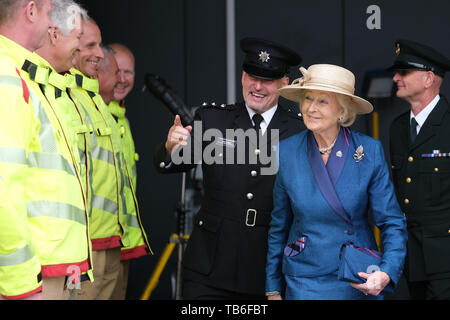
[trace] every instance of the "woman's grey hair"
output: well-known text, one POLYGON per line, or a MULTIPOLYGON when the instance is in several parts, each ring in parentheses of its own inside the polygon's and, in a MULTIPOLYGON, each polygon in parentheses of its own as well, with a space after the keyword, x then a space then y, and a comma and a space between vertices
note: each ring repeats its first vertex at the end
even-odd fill
POLYGON ((348 96, 339 94, 336 94, 336 97, 339 104, 344 111, 344 113, 342 117, 338 120, 339 125, 343 127, 349 127, 355 123, 357 114, 354 109, 353 107, 354 103, 352 98, 348 96))
POLYGON ((61 33, 65 36, 69 35, 74 29, 79 27, 82 22, 90 20, 86 10, 73 0, 51 0, 52 9, 50 16, 52 23, 59 29, 61 33))
MULTIPOLYGON (((329 92, 336 95, 338 103, 344 112, 343 116, 337 120, 338 124, 343 127, 349 127, 355 123, 357 114, 353 107, 354 103, 351 97, 345 95, 329 92)), ((302 90, 300 95, 299 102, 300 111, 303 113, 302 106, 303 102, 304 102, 307 90, 302 90)))

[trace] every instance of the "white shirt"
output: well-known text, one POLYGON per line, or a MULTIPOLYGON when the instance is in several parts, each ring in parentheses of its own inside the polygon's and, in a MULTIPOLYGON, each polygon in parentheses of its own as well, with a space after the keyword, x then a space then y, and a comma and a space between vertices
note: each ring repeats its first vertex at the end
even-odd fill
MULTIPOLYGON (((279 105, 274 106, 274 107, 262 114, 260 115, 262 116, 264 120, 260 125, 263 135, 264 135, 273 117, 277 110, 278 106, 279 105)), ((246 107, 250 117, 253 126, 255 125, 253 120, 253 116, 257 113, 246 105, 246 107)))
POLYGON ((440 100, 440 96, 439 94, 416 116, 415 117, 413 113, 411 110, 410 116, 410 120, 412 120, 412 118, 415 118, 418 124, 417 127, 417 133, 418 135, 420 131, 425 122, 430 114, 434 109, 440 100))

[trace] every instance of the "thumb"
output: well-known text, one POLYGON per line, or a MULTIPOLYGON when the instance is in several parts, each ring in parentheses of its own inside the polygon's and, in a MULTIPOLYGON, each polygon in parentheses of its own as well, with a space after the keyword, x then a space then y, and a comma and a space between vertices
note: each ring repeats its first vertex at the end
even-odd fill
POLYGON ((362 278, 367 280, 369 277, 371 275, 363 272, 359 272, 358 275, 362 278))

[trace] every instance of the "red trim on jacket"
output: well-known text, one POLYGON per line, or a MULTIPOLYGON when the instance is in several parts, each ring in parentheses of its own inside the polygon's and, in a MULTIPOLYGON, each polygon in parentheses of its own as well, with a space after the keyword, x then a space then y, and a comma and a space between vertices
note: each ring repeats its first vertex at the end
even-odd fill
POLYGON ((29 100, 30 94, 27 86, 26 83, 22 77, 19 70, 16 67, 16 71, 19 76, 21 80, 23 91, 23 95, 24 99, 27 104, 29 103, 29 100))
POLYGON ((144 256, 149 255, 150 253, 146 245, 143 245, 141 246, 129 249, 122 250, 121 253, 121 261, 125 261, 138 258, 144 256))
POLYGON ((41 286, 36 289, 27 293, 21 295, 15 296, 3 296, 2 294, 2 298, 5 300, 21 300, 32 296, 42 291, 42 286, 41 286))
POLYGON ((92 244, 92 250, 95 251, 105 250, 120 247, 122 247, 121 238, 120 236, 113 236, 111 237, 99 239, 93 239, 91 240, 92 244))
POLYGON ((56 277, 69 276, 73 274, 73 270, 74 266, 76 266, 80 269, 80 273, 82 273, 86 272, 90 269, 89 266, 89 262, 90 261, 86 260, 85 261, 77 263, 71 263, 55 265, 50 265, 42 266, 42 277, 45 278, 51 278, 56 277))

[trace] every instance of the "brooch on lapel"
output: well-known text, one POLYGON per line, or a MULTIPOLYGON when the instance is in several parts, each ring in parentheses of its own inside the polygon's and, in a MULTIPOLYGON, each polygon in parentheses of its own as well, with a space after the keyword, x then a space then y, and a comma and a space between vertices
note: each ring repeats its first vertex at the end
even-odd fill
POLYGON ((356 151, 356 152, 353 156, 356 161, 357 162, 361 162, 363 159, 365 155, 364 153, 364 149, 362 145, 361 146, 360 145, 356 151))

